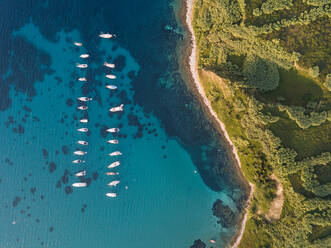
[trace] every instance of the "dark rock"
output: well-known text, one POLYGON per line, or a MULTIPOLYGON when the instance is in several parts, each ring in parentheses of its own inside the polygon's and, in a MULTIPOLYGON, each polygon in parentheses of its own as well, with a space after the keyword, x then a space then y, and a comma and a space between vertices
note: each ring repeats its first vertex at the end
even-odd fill
POLYGON ((235 215, 228 205, 223 205, 222 201, 219 199, 217 199, 213 205, 212 209, 213 213, 213 215, 217 217, 219 219, 217 223, 221 223, 226 229, 235 225, 235 215))
POLYGON ((12 205, 14 206, 12 207, 16 207, 19 203, 21 200, 21 198, 17 196, 16 196, 13 201, 12 205))
POLYGON ((206 244, 199 239, 197 240, 195 240, 193 245, 189 247, 192 248, 206 248, 206 244))
POLYGON ((49 172, 52 173, 56 170, 56 164, 54 162, 50 162, 49 165, 49 172))

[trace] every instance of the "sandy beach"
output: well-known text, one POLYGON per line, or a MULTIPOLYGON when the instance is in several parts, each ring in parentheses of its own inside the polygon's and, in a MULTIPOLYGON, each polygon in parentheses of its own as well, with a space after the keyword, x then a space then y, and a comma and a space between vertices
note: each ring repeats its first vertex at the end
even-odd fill
MULTIPOLYGON (((228 145, 229 150, 232 154, 231 157, 235 160, 234 163, 241 171, 241 163, 236 148, 233 144, 227 132, 224 124, 220 121, 209 102, 207 98, 203 88, 200 82, 198 73, 197 68, 197 52, 196 37, 195 39, 192 23, 193 8, 194 0, 186 0, 186 6, 182 6, 185 10, 185 22, 189 37, 191 46, 190 49, 191 52, 187 59, 188 59, 187 63, 191 74, 192 80, 197 91, 200 96, 202 101, 209 113, 217 124, 220 130, 228 145)), ((249 183, 250 191, 248 199, 238 230, 237 234, 232 241, 230 247, 234 248, 238 247, 243 235, 248 216, 248 212, 253 194, 254 190, 254 185, 251 183, 249 183)), ((241 172, 243 177, 242 170, 241 172)))

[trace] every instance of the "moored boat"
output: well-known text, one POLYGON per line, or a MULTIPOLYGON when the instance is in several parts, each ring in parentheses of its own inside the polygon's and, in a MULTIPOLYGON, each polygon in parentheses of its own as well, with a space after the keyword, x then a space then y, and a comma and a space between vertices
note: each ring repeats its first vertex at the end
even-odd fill
POLYGON ((119 141, 115 139, 113 140, 108 140, 107 143, 114 144, 118 144, 119 142, 119 141))
POLYGON ((80 58, 88 58, 89 56, 89 54, 82 54, 81 53, 80 58))
POLYGON ((112 112, 116 112, 123 111, 124 104, 121 104, 121 105, 114 107, 110 108, 109 111, 112 112))
POLYGON ((74 45, 80 47, 82 46, 82 43, 80 42, 74 42, 74 45))
POLYGON ((81 156, 87 154, 87 152, 86 151, 82 151, 78 150, 73 153, 76 155, 77 155, 81 156))
POLYGON ((84 160, 76 159, 77 160, 73 160, 72 163, 78 164, 81 163, 85 163, 85 161, 84 160))
POLYGON ((105 77, 109 79, 116 79, 116 76, 111 74, 107 74, 105 77))
POLYGON ((121 162, 117 161, 115 162, 114 162, 109 165, 108 164, 108 168, 114 168, 120 165, 120 163, 121 162))
POLYGON ((84 102, 90 101, 93 99, 90 97, 81 97, 77 98, 77 99, 84 102))
POLYGON ((108 186, 116 186, 121 182, 119 180, 115 180, 109 183, 108 182, 108 186))
POLYGON ((118 128, 110 128, 106 130, 107 132, 114 133, 118 132, 121 130, 118 128))
POLYGON ((84 182, 81 182, 77 183, 73 183, 72 186, 75 187, 86 187, 87 185, 88 184, 84 182))
POLYGON ((86 170, 82 170, 84 171, 80 171, 74 174, 76 175, 74 176, 81 177, 86 175, 86 170))
POLYGON ((119 156, 123 154, 119 151, 114 151, 116 152, 109 153, 109 156, 119 156))
POLYGON ((80 128, 76 130, 79 132, 88 132, 88 128, 80 128))
POLYGON ((80 122, 83 123, 88 123, 88 119, 80 119, 80 122))
POLYGON ((117 89, 117 86, 113 85, 106 85, 106 88, 113 90, 117 89))
POLYGON ((87 141, 79 140, 76 142, 81 145, 86 145, 84 146, 88 145, 88 142, 87 141))
POLYGON ((86 68, 89 66, 86 64, 81 64, 77 63, 76 66, 78 68, 83 68, 81 69, 86 68))
POLYGON ((115 36, 109 33, 102 33, 102 31, 99 35, 99 37, 108 39, 113 37, 115 36))
POLYGON ((104 62, 104 66, 108 67, 109 68, 115 68, 115 64, 104 62))
POLYGON ((115 193, 106 193, 106 196, 109 197, 116 197, 118 195, 115 193))
POLYGON ((80 106, 78 107, 77 108, 77 109, 82 110, 87 110, 89 108, 86 106, 80 106))

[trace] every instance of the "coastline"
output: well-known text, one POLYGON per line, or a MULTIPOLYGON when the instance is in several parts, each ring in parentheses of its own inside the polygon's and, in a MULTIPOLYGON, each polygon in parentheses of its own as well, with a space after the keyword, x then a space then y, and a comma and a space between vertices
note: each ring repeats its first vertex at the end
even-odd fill
POLYGON ((189 50, 188 55, 184 59, 184 67, 187 67, 190 75, 187 75, 192 82, 203 105, 208 113, 216 123, 219 130, 221 134, 224 138, 226 140, 227 148, 230 153, 230 157, 239 172, 240 177, 249 185, 249 195, 244 209, 243 214, 239 222, 239 227, 236 235, 232 239, 230 243, 229 247, 234 248, 238 247, 243 236, 246 224, 248 217, 248 211, 251 205, 251 202, 254 191, 254 185, 246 180, 241 169, 241 164, 239 156, 236 148, 230 138, 226 130, 225 124, 221 122, 214 111, 206 96, 202 85, 201 85, 197 69, 197 49, 196 40, 192 24, 192 19, 194 4, 194 0, 185 0, 182 4, 181 10, 181 14, 182 19, 186 19, 183 22, 188 34, 188 45, 186 49, 189 50))

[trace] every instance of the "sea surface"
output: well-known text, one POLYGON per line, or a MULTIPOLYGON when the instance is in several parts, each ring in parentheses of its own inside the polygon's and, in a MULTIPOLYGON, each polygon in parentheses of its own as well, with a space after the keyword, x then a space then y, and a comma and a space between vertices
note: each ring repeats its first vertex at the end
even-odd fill
POLYGON ((1 0, 0 5, 0 236, 0 248, 22 247, 79 248, 181 248, 190 247, 198 238, 210 246, 209 239, 217 240, 213 247, 224 247, 229 238, 234 235, 236 228, 224 228, 212 212, 213 203, 219 198, 238 215, 245 194, 243 185, 229 161, 222 139, 182 77, 179 71, 178 46, 185 38, 185 30, 175 21, 174 2, 166 0, 123 0, 119 1, 107 0, 45 0, 1 0), (106 176, 107 165, 119 159, 122 165, 111 170, 120 174, 115 176, 106 176), (72 154, 76 150, 87 151, 84 164, 73 164, 72 160, 81 158, 72 154), (93 101, 87 103, 88 110, 82 111, 76 108, 83 104, 76 99, 82 96, 93 97, 93 101), (102 31, 117 34, 115 39, 101 39, 98 35, 102 31), (110 114, 109 108, 124 103, 124 112, 110 114), (72 184, 81 180, 89 185, 85 188, 72 188, 72 184), (120 132, 115 135, 105 132, 110 127, 120 127, 120 132), (74 174, 81 170, 87 170, 87 175, 79 180, 74 174), (116 69, 108 69, 102 65, 106 61, 116 64, 116 69), (107 155, 116 150, 122 151, 122 156, 114 158, 107 155), (104 88, 109 83, 117 85, 119 89, 112 91, 104 88), (119 145, 107 144, 107 140, 116 137, 119 141, 119 145), (106 185, 113 180, 120 180, 120 184, 114 188, 106 185), (88 69, 78 69, 75 63, 88 63, 88 69), (77 144, 77 140, 86 140, 90 144, 85 147, 77 144), (77 128, 88 127, 89 133, 78 133, 77 128), (118 193, 116 198, 106 198, 106 192, 118 193), (109 73, 116 75, 115 81, 104 77, 109 73), (78 121, 83 117, 90 119, 87 125, 78 121), (76 78, 85 76, 89 82, 79 82, 76 78), (91 54, 87 60, 78 56, 83 53, 91 54), (73 46, 75 41, 83 42, 83 47, 73 46))

